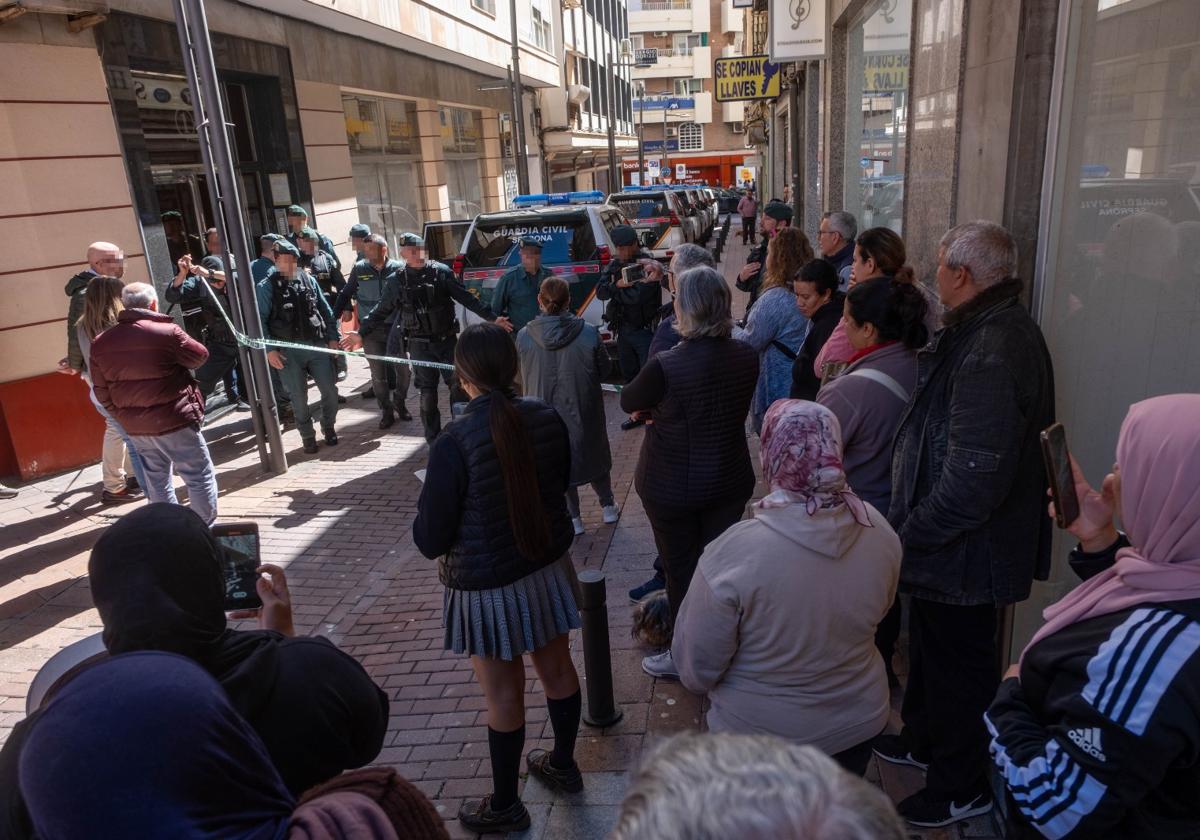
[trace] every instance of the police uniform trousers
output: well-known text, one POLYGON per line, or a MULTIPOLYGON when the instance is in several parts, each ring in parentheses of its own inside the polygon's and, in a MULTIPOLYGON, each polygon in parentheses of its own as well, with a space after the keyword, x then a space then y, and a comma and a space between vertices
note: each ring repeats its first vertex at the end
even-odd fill
MULTIPOLYGON (((407 395, 409 375, 407 366, 387 362, 374 358, 367 359, 371 377, 371 384, 377 404, 383 413, 394 410, 404 409, 404 401, 407 395)), ((363 350, 369 356, 399 355, 390 351, 389 343, 390 329, 378 329, 363 338, 363 350)))
MULTIPOLYGON (((438 403, 437 383, 439 378, 449 387, 451 403, 466 401, 466 397, 453 370, 446 370, 417 365, 412 375, 421 398, 420 414, 427 442, 432 442, 441 431, 441 419, 438 403)), ((428 339, 409 337, 409 357, 415 361, 425 361, 453 365, 457 336, 452 334, 438 339, 428 339)))
MULTIPOLYGON (((227 378, 237 365, 238 361, 238 349, 236 344, 229 344, 221 342, 211 342, 207 347, 210 356, 194 373, 202 395, 207 399, 213 392, 217 383, 227 378)), ((227 385, 227 398, 232 401, 236 396, 227 385)), ((244 380, 239 383, 243 388, 242 399, 246 398, 244 380)))
POLYGON ((280 379, 291 399, 291 404, 297 427, 302 439, 315 439, 311 408, 308 401, 307 378, 311 376, 320 393, 321 426, 323 431, 333 431, 338 407, 335 370, 327 353, 291 348, 280 350, 285 357, 285 366, 280 372, 280 379))
POLYGON ((648 327, 636 328, 622 325, 617 332, 617 342, 618 358, 622 376, 625 382, 631 382, 648 360, 650 346, 653 339, 653 330, 648 327))

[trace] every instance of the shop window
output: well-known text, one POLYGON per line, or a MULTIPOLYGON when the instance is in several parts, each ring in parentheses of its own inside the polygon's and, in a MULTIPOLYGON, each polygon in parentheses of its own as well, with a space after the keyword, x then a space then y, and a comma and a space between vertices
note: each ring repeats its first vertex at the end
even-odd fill
POLYGON ((481 128, 481 117, 478 111, 447 106, 440 106, 440 118, 446 169, 451 218, 456 220, 471 218, 482 211, 482 182, 479 156, 482 151, 481 128))
POLYGON ((399 233, 407 231, 420 232, 425 216, 421 201, 420 149, 417 129, 415 103, 405 100, 386 99, 344 94, 342 101, 357 202, 359 220, 387 239, 391 249, 395 250, 399 233))
MULTIPOLYGON (((1200 391, 1200 194, 1200 48, 1193 27, 1180 28, 1179 6, 1168 3, 1116 3, 1111 0, 1083 0, 1070 5, 1060 99, 1059 131, 1046 139, 1054 153, 1051 191, 1042 201, 1035 307, 1053 357, 1058 419, 1065 425, 1071 450, 1095 488, 1111 469, 1120 426, 1130 404, 1154 395, 1200 391)), ((1041 610, 1079 582, 1065 561, 1072 546, 1058 531, 1051 579, 1018 608, 1013 643, 1017 652, 1041 622, 1041 610)))
POLYGON ((860 229, 880 226, 901 232, 906 134, 908 111, 907 100, 912 0, 885 2, 876 1, 869 4, 865 11, 849 29, 846 69, 846 135, 843 208, 858 217, 860 229))

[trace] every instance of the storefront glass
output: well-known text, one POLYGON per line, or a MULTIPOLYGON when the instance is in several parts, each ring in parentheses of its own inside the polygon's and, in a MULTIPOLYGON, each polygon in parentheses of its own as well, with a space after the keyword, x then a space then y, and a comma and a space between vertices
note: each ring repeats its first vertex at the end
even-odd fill
POLYGON ((342 97, 360 221, 370 226, 372 231, 385 236, 394 253, 398 235, 404 232, 421 232, 425 219, 421 203, 419 148, 415 103, 405 100, 375 98, 348 94, 342 97))
MULTIPOLYGON (((1066 427, 1069 444, 1095 487, 1112 467, 1119 426, 1130 403, 1155 395, 1200 391, 1200 168, 1200 46, 1193 0, 1089 0, 1073 4, 1067 27, 1061 91, 1061 123, 1057 139, 1052 136, 1054 188, 1043 211, 1043 242, 1035 304, 1054 359, 1058 416, 1066 427)), ((1014 643, 1019 646, 1040 622, 1041 609, 1079 582, 1064 561, 1071 546, 1062 538, 1056 544, 1054 576, 1018 612, 1014 643)))
POLYGON ((447 184, 450 207, 450 218, 454 220, 469 219, 482 212, 482 188, 480 158, 482 152, 481 117, 479 111, 443 106, 439 110, 447 177, 447 184))
POLYGON ((912 0, 875 0, 849 29, 846 69, 846 133, 843 208, 858 217, 860 230, 881 225, 901 232, 904 191, 904 171, 912 0))

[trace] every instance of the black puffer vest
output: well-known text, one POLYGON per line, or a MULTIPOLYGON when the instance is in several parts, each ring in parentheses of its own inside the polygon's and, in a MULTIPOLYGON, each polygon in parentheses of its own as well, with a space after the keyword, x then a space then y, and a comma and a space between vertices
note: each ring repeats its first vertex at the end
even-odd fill
POLYGON ((574 537, 565 501, 570 465, 570 451, 566 426, 553 408, 542 401, 530 398, 517 398, 512 401, 523 420, 533 446, 539 488, 550 534, 549 547, 542 557, 530 558, 519 553, 510 524, 504 481, 489 424, 490 401, 504 396, 485 394, 469 402, 463 415, 449 424, 442 433, 455 440, 467 465, 468 487, 462 505, 458 536, 453 548, 439 562, 439 578, 444 585, 458 590, 482 590, 508 585, 555 562, 569 550, 574 537))
POLYGON ((654 357, 662 367, 666 381, 666 396, 652 412, 654 424, 647 426, 636 472, 636 488, 640 497, 651 504, 678 509, 697 509, 739 498, 749 498, 756 483, 746 440, 745 422, 756 387, 758 372, 758 354, 749 344, 733 339, 708 338, 684 341, 654 357))

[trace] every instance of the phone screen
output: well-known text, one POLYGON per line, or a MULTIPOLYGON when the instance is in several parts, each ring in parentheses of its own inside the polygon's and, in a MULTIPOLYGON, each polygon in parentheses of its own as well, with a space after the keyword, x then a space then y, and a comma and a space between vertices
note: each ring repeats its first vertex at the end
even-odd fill
POLYGON ((263 606, 255 585, 260 576, 257 570, 261 563, 258 527, 250 523, 242 526, 230 525, 214 526, 213 534, 221 550, 222 571, 225 587, 225 610, 253 609, 263 606))
POLYGON ((622 268, 622 275, 624 280, 628 283, 640 282, 645 278, 645 270, 642 265, 637 264, 622 268))
POLYGON ((1066 528, 1079 516, 1079 506, 1064 428, 1061 423, 1056 423, 1041 433, 1043 453, 1056 514, 1056 524, 1061 528, 1066 528))

